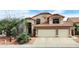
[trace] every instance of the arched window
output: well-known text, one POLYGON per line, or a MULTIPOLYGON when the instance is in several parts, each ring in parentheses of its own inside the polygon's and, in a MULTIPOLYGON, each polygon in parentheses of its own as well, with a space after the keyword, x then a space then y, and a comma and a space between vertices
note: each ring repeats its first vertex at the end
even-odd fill
POLYGON ((40 19, 36 19, 36 24, 40 24, 40 19))

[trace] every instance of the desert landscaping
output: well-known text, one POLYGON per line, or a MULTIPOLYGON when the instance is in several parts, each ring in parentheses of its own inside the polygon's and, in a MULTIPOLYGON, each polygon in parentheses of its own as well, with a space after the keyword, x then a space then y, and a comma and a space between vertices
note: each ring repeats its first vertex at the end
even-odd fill
POLYGON ((9 16, 9 17, 4 18, 0 20, 0 47, 4 46, 8 47, 7 46, 15 47, 19 46, 17 47, 39 47, 37 48, 42 47, 51 47, 49 48, 54 47, 79 47, 79 17, 68 17, 68 18, 62 15, 58 14, 52 14, 48 12, 43 12, 41 13, 40 13, 31 17, 19 18, 13 17, 13 18, 9 16))

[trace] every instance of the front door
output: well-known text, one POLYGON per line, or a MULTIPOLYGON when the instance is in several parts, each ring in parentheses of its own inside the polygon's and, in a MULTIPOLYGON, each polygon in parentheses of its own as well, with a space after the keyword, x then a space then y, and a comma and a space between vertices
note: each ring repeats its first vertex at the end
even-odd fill
POLYGON ((28 35, 30 35, 31 37, 32 33, 32 27, 31 29, 32 24, 30 23, 27 24, 28 30, 28 35))

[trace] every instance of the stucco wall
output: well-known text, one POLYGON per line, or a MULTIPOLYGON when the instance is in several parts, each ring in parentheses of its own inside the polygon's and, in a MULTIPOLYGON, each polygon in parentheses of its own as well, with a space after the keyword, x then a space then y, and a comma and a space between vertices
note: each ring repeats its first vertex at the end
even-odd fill
POLYGON ((53 16, 49 17, 49 24, 52 24, 53 23, 53 19, 58 18, 60 23, 64 22, 63 21, 63 18, 60 16, 53 16))
POLYGON ((47 14, 41 14, 43 15, 39 15, 33 18, 35 20, 35 24, 36 24, 36 20, 39 19, 40 19, 41 24, 42 24, 47 21, 47 18, 51 15, 47 14))

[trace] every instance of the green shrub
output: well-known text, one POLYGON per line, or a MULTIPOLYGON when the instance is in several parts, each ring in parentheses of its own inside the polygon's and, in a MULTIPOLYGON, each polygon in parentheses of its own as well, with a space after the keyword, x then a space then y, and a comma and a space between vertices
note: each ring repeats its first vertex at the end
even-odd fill
POLYGON ((14 28, 11 29, 11 33, 12 37, 16 38, 17 34, 17 30, 15 26, 14 28))
POLYGON ((17 42, 20 44, 28 43, 30 39, 30 38, 27 34, 24 33, 20 34, 17 38, 17 42))

